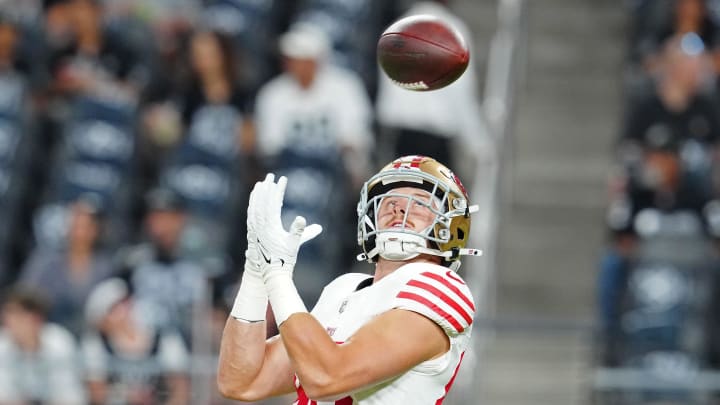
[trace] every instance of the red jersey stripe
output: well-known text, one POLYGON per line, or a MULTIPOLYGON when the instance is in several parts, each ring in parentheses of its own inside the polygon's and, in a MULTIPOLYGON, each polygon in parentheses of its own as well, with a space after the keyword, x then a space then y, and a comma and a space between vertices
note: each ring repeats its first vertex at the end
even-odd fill
POLYGON ((454 382, 458 372, 464 356, 465 352, 463 351, 461 354, 460 358, 451 378, 445 387, 445 392, 443 396, 437 400, 435 405, 441 405, 443 401, 447 395, 451 387, 454 382))
POLYGON ((463 300, 474 312, 475 310, 474 305, 470 299, 458 288, 450 282, 445 278, 441 276, 434 273, 428 272, 423 272, 422 275, 437 281, 441 283, 456 294, 457 294, 459 298, 463 300))
MULTIPOLYGON (((300 405, 317 405, 317 402, 309 399, 309 398, 300 384, 296 375, 294 375, 293 378, 296 386, 297 398, 295 404, 300 405)), ((353 405, 353 401, 351 397, 348 396, 340 399, 334 402, 335 405, 353 405)), ((342 344, 345 342, 334 342, 337 344, 342 344)))
POLYGON ((293 381, 296 388, 297 396, 296 400, 294 404, 301 405, 313 405, 317 403, 315 401, 311 401, 300 384, 297 375, 293 375, 293 381))
POLYGON ((417 294, 404 291, 397 294, 397 298, 402 298, 412 300, 422 304, 429 308, 435 312, 449 322, 460 334, 464 329, 460 323, 451 315, 446 312, 437 306, 431 301, 417 294))
MULTIPOLYGON (((295 403, 298 405, 317 405, 317 402, 309 399, 301 387, 297 389, 298 396, 295 403)), ((344 397, 334 402, 335 405, 353 405, 353 401, 351 397, 344 397)))
POLYGON ((472 322, 472 317, 468 314, 466 310, 461 307, 457 302, 440 290, 433 286, 424 282, 417 280, 411 280, 406 284, 409 286, 417 287, 427 291, 431 293, 439 298, 444 302, 450 306, 458 313, 462 316, 465 321, 469 324, 472 322))
POLYGON ((310 400, 304 391, 303 387, 300 387, 296 388, 297 398, 296 403, 299 405, 312 405, 312 404, 310 400))

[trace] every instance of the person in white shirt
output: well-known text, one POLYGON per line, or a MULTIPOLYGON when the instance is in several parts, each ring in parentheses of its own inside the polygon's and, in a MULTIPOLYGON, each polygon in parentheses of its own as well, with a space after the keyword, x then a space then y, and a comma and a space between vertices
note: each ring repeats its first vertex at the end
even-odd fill
POLYGON ((82 358, 89 394, 93 404, 126 404, 130 405, 162 403, 168 405, 184 405, 190 402, 189 352, 180 334, 171 328, 156 329, 137 320, 137 308, 128 283, 120 278, 110 278, 99 284, 93 291, 88 300, 85 312, 89 328, 81 341, 82 358))
POLYGON ((312 312, 308 313, 293 283, 293 268, 300 245, 320 233, 317 225, 306 226, 305 218, 297 217, 286 232, 279 218, 287 179, 281 177, 276 184, 272 173, 253 188, 248 208, 248 246, 241 284, 221 341, 217 381, 220 392, 230 398, 252 401, 296 391, 298 405, 325 404, 355 405, 440 404, 450 389, 469 343, 475 306, 469 288, 456 272, 462 255, 480 255, 480 250, 465 248, 470 228, 470 214, 478 208, 469 204, 466 190, 453 172, 433 159, 422 156, 405 156, 392 161, 363 185, 358 208, 358 242, 364 251, 358 258, 375 264, 374 274, 347 273, 327 285, 312 312), (279 335, 265 340, 265 312, 268 300, 279 327, 279 335))
POLYGON ((256 99, 255 116, 257 149, 262 159, 271 160, 289 149, 308 160, 319 159, 333 160, 339 155, 352 180, 359 183, 367 176, 369 152, 374 139, 371 128, 373 116, 372 104, 360 77, 352 71, 333 65, 328 61, 331 45, 325 33, 311 26, 298 23, 280 38, 279 47, 283 60, 283 72, 260 88, 256 99))
POLYGON ((33 290, 17 287, 4 296, 2 308, 2 327, 0 331, 0 404, 11 404, 41 403, 55 405, 81 405, 87 402, 78 364, 78 351, 75 339, 69 331, 60 325, 46 322, 47 306, 44 299, 33 290))

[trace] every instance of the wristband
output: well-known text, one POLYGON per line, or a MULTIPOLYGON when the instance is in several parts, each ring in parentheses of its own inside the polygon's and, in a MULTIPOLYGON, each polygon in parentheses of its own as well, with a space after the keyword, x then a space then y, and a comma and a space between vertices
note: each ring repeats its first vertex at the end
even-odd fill
POLYGON ((265 285, 269 299, 275 318, 277 325, 279 326, 292 315, 296 313, 308 313, 307 309, 298 292, 292 280, 292 272, 281 268, 280 264, 272 263, 265 273, 264 277, 265 285))
POLYGON ((249 322, 258 322, 265 321, 267 308, 268 298, 263 281, 259 274, 251 270, 247 270, 247 265, 241 280, 240 287, 236 296, 230 315, 238 320, 249 322))

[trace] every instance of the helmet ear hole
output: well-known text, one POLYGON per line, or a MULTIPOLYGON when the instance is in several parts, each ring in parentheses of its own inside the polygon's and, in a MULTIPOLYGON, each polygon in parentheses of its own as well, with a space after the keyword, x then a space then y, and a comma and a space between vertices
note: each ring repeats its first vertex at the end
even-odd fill
POLYGON ((462 229, 458 228, 457 231, 457 236, 459 240, 464 240, 465 238, 465 233, 462 229))
POLYGON ((438 237, 443 240, 445 241, 450 240, 451 236, 450 230, 446 229, 440 229, 438 233, 438 237))

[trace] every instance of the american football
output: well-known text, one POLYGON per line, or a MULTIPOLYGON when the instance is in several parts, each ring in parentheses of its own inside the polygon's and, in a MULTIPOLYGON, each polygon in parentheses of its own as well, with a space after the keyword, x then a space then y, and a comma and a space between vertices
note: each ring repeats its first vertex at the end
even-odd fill
POLYGON ((436 17, 429 15, 413 15, 401 19, 390 25, 380 36, 377 47, 377 59, 382 69, 394 83, 408 90, 423 91, 435 90, 447 86, 459 78, 467 68, 470 56, 466 42, 458 31, 446 22, 436 17))

